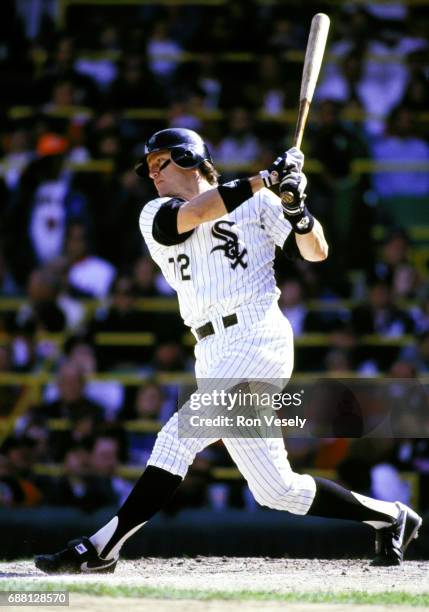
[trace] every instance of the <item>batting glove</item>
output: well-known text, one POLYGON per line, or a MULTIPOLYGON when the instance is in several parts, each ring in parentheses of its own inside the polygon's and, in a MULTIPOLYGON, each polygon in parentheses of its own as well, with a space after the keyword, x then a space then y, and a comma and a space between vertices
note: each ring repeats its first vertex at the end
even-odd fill
POLYGON ((304 173, 294 170, 286 175, 282 180, 279 187, 280 196, 282 204, 284 216, 291 224, 296 233, 303 234, 310 232, 314 224, 314 219, 306 207, 305 202, 306 196, 305 191, 307 184, 307 179, 304 173))
POLYGON ((304 156, 302 152, 295 147, 293 147, 277 158, 266 171, 265 169, 259 173, 264 183, 265 187, 269 188, 276 184, 280 183, 287 174, 292 171, 300 172, 302 169, 304 161, 304 156))

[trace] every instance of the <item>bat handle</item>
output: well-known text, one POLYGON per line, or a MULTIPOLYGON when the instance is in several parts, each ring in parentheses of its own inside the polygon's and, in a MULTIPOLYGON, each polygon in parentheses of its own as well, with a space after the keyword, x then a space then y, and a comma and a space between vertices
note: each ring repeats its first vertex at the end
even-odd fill
MULTIPOLYGON (((310 101, 306 99, 300 100, 300 106, 298 115, 298 119, 293 140, 293 147, 300 149, 307 119, 310 105, 310 101)), ((294 194, 291 192, 284 192, 281 196, 281 200, 286 204, 292 203, 294 199, 294 194)))

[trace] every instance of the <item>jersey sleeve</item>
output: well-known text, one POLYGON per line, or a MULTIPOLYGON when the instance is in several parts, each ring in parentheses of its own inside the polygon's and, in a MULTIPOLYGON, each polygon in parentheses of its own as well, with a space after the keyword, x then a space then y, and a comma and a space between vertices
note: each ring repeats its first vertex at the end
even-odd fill
POLYGON ((165 246, 170 246, 180 244, 190 237, 194 231, 194 229, 179 234, 177 227, 177 217, 180 207, 184 202, 185 200, 178 198, 171 198, 160 207, 154 218, 153 225, 153 236, 156 241, 165 246))
POLYGON ((193 230, 179 234, 177 230, 177 215, 180 207, 184 200, 177 198, 156 198, 145 205, 140 216, 140 230, 146 242, 149 243, 153 242, 165 246, 170 246, 182 243, 195 231, 193 230))
POLYGON ((264 188, 261 191, 261 216, 262 222, 266 231, 271 237, 275 244, 280 247, 283 247, 287 238, 292 231, 292 227, 288 220, 284 216, 280 198, 268 189, 264 188))

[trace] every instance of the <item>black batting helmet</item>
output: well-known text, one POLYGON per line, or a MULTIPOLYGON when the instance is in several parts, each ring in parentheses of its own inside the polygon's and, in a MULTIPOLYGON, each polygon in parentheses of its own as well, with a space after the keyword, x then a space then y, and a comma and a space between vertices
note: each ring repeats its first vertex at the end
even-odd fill
POLYGON ((181 168, 190 169, 196 168, 204 161, 208 161, 213 164, 210 153, 203 139, 195 132, 191 130, 183 128, 171 128, 162 130, 157 132, 145 143, 144 150, 145 157, 137 162, 135 166, 136 173, 140 176, 146 176, 147 170, 146 158, 148 154, 164 150, 171 150, 171 160, 181 168))

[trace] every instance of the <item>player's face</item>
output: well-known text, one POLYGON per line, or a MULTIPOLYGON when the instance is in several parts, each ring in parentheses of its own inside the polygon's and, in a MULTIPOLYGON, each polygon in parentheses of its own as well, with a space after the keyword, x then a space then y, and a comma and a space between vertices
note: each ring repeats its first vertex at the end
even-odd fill
POLYGON ((188 175, 189 171, 183 169, 172 162, 170 152, 168 151, 161 151, 148 155, 147 160, 149 171, 149 176, 153 181, 158 192, 159 196, 177 196, 181 195, 189 179, 188 175))

